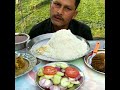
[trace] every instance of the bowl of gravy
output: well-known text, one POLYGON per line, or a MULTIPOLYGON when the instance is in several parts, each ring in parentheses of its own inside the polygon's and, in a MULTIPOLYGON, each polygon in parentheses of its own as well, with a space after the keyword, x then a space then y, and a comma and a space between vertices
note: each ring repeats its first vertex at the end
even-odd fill
POLYGON ((15 50, 20 50, 26 48, 26 44, 27 42, 30 38, 30 36, 28 34, 24 33, 15 33, 15 50))

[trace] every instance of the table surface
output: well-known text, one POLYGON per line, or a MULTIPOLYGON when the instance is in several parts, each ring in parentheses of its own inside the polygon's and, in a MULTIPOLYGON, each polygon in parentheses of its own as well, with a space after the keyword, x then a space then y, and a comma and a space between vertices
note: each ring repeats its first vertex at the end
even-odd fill
MULTIPOLYGON (((101 74, 97 72, 96 72, 85 65, 83 58, 82 56, 82 58, 72 61, 68 61, 68 63, 74 64, 76 66, 83 72, 85 76, 85 80, 84 83, 80 89, 81 90, 105 90, 105 75, 101 74)), ((35 83, 35 77, 36 71, 37 71, 39 67, 41 67, 46 64, 51 62, 39 60, 37 61, 41 63, 38 63, 33 69, 33 70, 26 74, 22 76, 15 79, 15 90, 40 90, 38 86, 35 83)), ((105 47, 105 40, 103 39, 101 40, 88 40, 88 41, 90 45, 90 48, 92 51, 95 46, 95 43, 98 41, 100 41, 100 49, 106 48, 105 47)))

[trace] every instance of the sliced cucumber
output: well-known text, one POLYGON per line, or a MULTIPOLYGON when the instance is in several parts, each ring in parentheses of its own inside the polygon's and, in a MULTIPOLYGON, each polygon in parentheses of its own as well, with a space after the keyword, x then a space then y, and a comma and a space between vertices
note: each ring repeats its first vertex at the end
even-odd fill
POLYGON ((68 78, 62 78, 61 81, 61 86, 65 87, 69 86, 70 82, 69 82, 68 78))
POLYGON ((60 84, 61 79, 62 77, 58 75, 54 75, 53 79, 52 80, 54 84, 60 84))
POLYGON ((59 71, 55 74, 61 76, 65 76, 63 75, 65 74, 59 71))
POLYGON ((39 76, 43 76, 44 75, 43 72, 43 68, 40 68, 38 71, 37 75, 39 76))

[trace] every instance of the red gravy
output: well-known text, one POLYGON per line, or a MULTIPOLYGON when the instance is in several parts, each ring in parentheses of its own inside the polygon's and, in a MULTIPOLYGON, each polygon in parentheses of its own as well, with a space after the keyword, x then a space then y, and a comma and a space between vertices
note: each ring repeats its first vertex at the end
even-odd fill
POLYGON ((28 37, 24 35, 15 35, 15 43, 17 43, 25 41, 28 37))

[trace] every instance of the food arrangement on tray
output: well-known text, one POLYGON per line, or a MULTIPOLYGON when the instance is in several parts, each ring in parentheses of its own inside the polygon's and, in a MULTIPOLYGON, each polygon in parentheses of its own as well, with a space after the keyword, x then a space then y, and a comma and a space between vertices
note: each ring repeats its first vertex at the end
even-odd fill
POLYGON ((104 74, 105 74, 105 49, 99 49, 96 55, 92 58, 92 62, 90 64, 90 58, 93 52, 94 51, 90 51, 90 46, 88 42, 83 38, 79 36, 74 35, 69 31, 71 30, 63 30, 65 29, 58 31, 55 33, 47 34, 38 36, 28 41, 25 47, 27 47, 28 51, 29 52, 17 52, 18 56, 16 57, 15 58, 15 78, 16 78, 28 73, 29 72, 33 69, 37 62, 37 59, 48 61, 57 61, 44 65, 44 66, 39 68, 36 74, 35 81, 39 88, 43 90, 79 90, 83 83, 84 83, 85 77, 83 73, 79 68, 72 64, 70 64, 66 62, 61 62, 64 61, 68 61, 75 60, 79 58, 84 57, 84 61, 86 65, 94 71, 97 72, 104 74))

